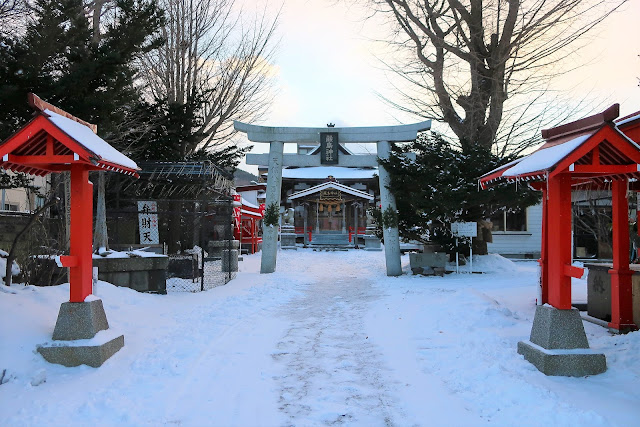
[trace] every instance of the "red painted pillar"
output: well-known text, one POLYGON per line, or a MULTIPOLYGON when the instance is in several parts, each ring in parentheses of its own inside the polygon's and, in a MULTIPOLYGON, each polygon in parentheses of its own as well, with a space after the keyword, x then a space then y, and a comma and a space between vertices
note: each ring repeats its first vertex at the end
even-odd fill
POLYGON ((540 304, 548 303, 549 299, 548 294, 548 235, 547 231, 548 227, 548 213, 547 192, 546 188, 542 188, 542 208, 541 251, 541 257, 539 261, 540 266, 541 298, 540 304))
POLYGON ((571 244, 571 226, 572 220, 571 197, 571 176, 566 174, 560 174, 549 178, 548 185, 547 214, 547 225, 546 229, 547 239, 547 258, 548 302, 554 307, 560 309, 571 309, 571 277, 565 273, 565 267, 570 266, 572 261, 571 244))
POLYGON ((633 320, 632 291, 632 272, 629 268, 629 225, 628 214, 627 181, 612 181, 612 211, 613 233, 613 268, 608 272, 611 276, 611 321, 608 326, 623 333, 638 329, 633 320))
POLYGON ((82 165, 74 165, 71 169, 70 222, 70 256, 72 264, 70 268, 70 302, 84 302, 85 298, 92 293, 92 253, 93 187, 88 178, 88 170, 82 165))

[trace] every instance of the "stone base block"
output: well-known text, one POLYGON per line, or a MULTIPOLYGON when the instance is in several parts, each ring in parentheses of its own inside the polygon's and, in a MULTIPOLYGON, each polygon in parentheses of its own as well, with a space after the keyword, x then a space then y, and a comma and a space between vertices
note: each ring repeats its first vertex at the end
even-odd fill
POLYGON ((559 350, 547 350, 529 341, 522 341, 518 343, 518 353, 522 355, 540 371, 546 375, 555 376, 567 376, 580 377, 590 375, 596 375, 606 371, 606 359, 604 354, 595 353, 589 349, 559 350))
POLYGON ((101 299, 92 299, 94 300, 78 303, 65 302, 61 305, 53 336, 54 342, 39 346, 37 350, 48 362, 59 364, 70 367, 84 364, 94 367, 100 366, 124 345, 124 336, 116 334, 110 330, 101 299))
POLYGON ((77 345, 72 341, 65 341, 49 345, 38 346, 37 350, 48 362, 63 365, 69 367, 73 367, 85 364, 92 367, 100 367, 103 363, 124 346, 124 336, 120 335, 103 343, 94 345, 77 345))
POLYGON ((365 243, 365 247, 364 249, 368 251, 382 251, 381 242, 379 238, 377 236, 373 235, 365 235, 364 238, 365 243))
POLYGON ((283 249, 297 250, 296 243, 296 234, 294 233, 281 233, 280 236, 280 248, 283 249))
POLYGON ((98 331, 109 329, 109 326, 101 299, 96 299, 92 301, 78 303, 68 302, 62 303, 59 312, 53 335, 53 340, 68 340, 89 339, 94 337, 98 331))
POLYGON ((589 349, 589 345, 578 309, 562 310, 546 305, 537 307, 529 341, 522 341, 518 343, 518 353, 523 355, 526 359, 546 375, 565 376, 576 376, 595 375, 606 371, 606 360, 605 355, 596 353, 589 349))
POLYGON ((239 251, 235 249, 232 250, 223 250, 222 253, 222 259, 221 257, 222 265, 221 270, 224 272, 238 272, 238 265, 239 251))

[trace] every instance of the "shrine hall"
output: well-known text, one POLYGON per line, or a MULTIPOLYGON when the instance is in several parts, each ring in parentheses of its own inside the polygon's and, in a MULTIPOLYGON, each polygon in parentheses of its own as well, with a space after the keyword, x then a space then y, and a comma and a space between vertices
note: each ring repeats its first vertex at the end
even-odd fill
MULTIPOLYGON (((380 204, 379 187, 377 176, 378 167, 348 167, 329 165, 331 166, 285 167, 282 171, 282 184, 280 208, 285 224, 290 215, 286 213, 293 208, 293 224, 297 242, 314 245, 333 244, 349 246, 364 245, 367 222, 367 210, 380 204)), ((319 157, 321 145, 306 142, 296 144, 298 155, 319 157)), ((352 156, 352 152, 342 144, 338 144, 337 148, 341 157, 352 156)), ((266 180, 268 173, 267 166, 259 166, 260 179, 266 180)))

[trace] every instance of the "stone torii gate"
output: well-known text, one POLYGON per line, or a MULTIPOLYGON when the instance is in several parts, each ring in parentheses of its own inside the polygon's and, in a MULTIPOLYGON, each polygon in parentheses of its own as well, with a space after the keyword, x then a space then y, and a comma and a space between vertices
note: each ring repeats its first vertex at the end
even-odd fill
MULTIPOLYGON (((235 121, 234 128, 238 131, 245 133, 250 141, 270 144, 269 154, 247 154, 247 164, 258 165, 268 165, 268 171, 266 195, 266 206, 275 205, 279 207, 281 195, 282 173, 282 166, 306 167, 327 165, 347 167, 378 167, 378 157, 382 159, 389 158, 391 143, 415 140, 418 132, 430 130, 431 120, 408 125, 340 128, 333 127, 319 128, 295 127, 273 127, 253 125, 235 121), (377 143, 377 154, 338 156, 338 143, 377 143), (316 143, 321 145, 321 155, 284 154, 284 143, 316 143)), ((398 229, 384 227, 383 231, 387 276, 398 276, 402 274, 398 229)), ((261 273, 271 273, 275 271, 277 254, 277 228, 265 226, 263 230, 263 243, 261 263, 261 273)), ((390 180, 389 173, 382 167, 378 168, 382 211, 391 208, 394 212, 396 208, 395 196, 386 188, 390 180)))

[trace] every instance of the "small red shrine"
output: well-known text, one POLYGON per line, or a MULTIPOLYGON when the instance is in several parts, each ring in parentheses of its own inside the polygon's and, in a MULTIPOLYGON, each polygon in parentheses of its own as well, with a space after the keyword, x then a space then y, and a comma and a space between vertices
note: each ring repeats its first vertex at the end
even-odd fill
POLYGON ((233 195, 234 207, 233 215, 234 219, 234 226, 233 233, 234 239, 240 241, 240 247, 247 250, 248 253, 253 254, 259 251, 262 243, 262 239, 260 222, 264 217, 265 205, 257 200, 256 194, 253 194, 254 198, 259 204, 252 203, 245 198, 246 195, 249 199, 252 192, 264 191, 266 184, 256 184, 254 185, 245 185, 236 187, 237 194, 233 195))
MULTIPOLYGON (((58 265, 69 268, 70 288, 70 302, 62 304, 52 339, 71 341, 77 339, 93 338, 98 331, 109 329, 101 302, 98 298, 88 298, 92 293, 92 249, 93 187, 89 179, 89 171, 98 170, 113 171, 136 176, 139 169, 133 161, 115 149, 97 135, 97 127, 81 120, 29 93, 29 104, 37 111, 32 120, 0 144, 0 168, 41 176, 70 170, 70 255, 59 257, 58 265)), ((125 340, 120 336, 84 352, 74 351, 72 346, 57 346, 38 348, 47 360, 69 366, 74 366, 85 363, 97 367, 122 346, 125 340)))
POLYGON ((639 190, 640 162, 640 112, 617 120, 620 105, 616 104, 603 112, 580 120, 542 131, 545 142, 537 151, 490 172, 480 178, 480 184, 483 189, 498 182, 522 182, 542 192, 543 207, 541 269, 542 302, 560 311, 571 311, 571 277, 583 277, 583 269, 572 265, 572 222, 571 193, 573 188, 611 190, 613 210, 613 268, 609 271, 611 278, 612 319, 608 326, 615 332, 626 332, 637 329, 632 317, 631 272, 629 265, 629 249, 628 190, 639 190))

